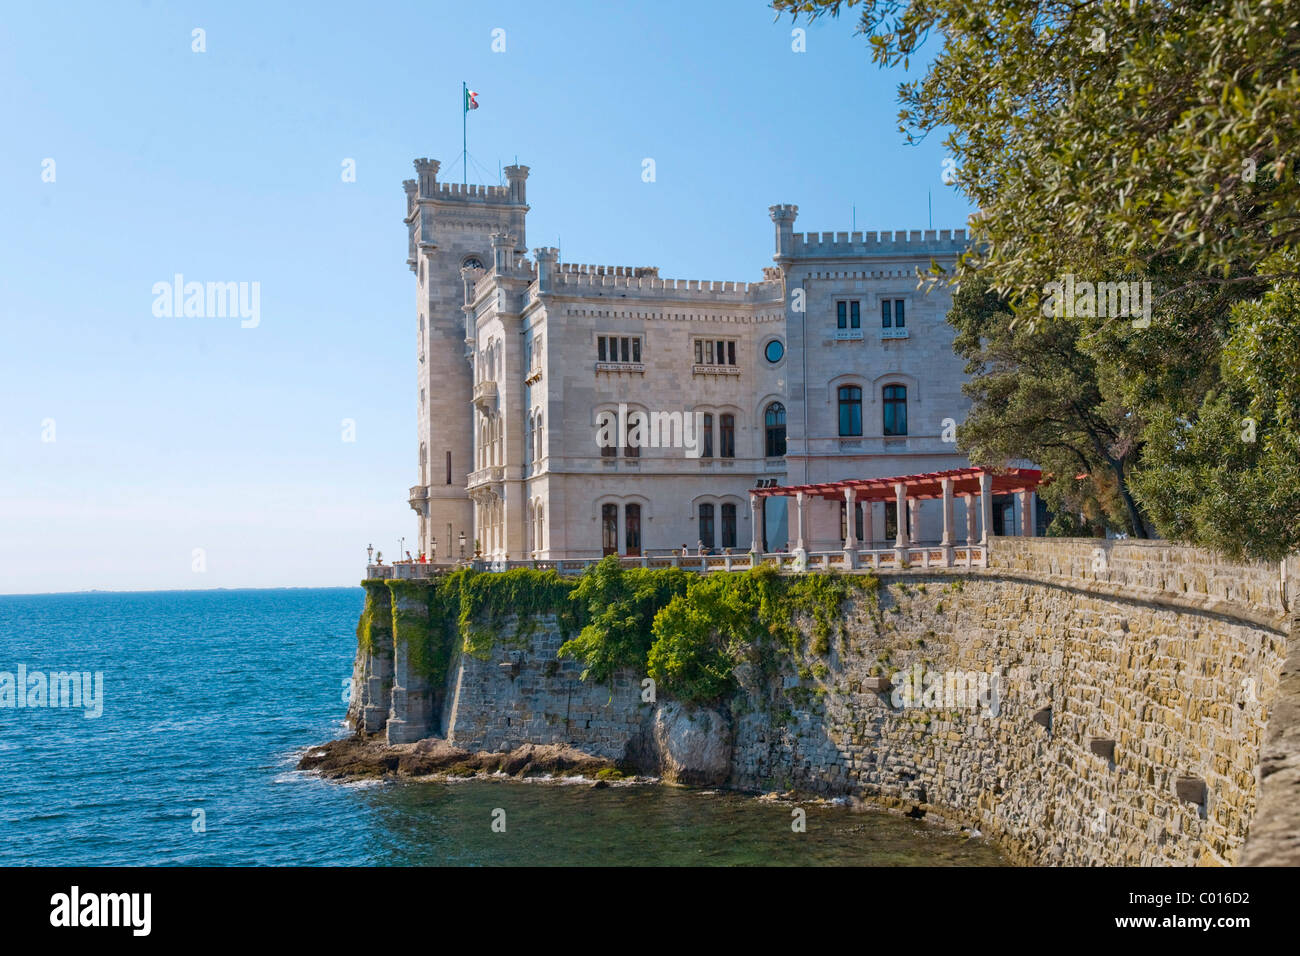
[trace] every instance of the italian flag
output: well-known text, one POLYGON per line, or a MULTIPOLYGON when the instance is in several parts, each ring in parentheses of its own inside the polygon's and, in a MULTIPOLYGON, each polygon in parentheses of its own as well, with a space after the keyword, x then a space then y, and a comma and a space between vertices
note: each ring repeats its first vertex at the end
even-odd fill
POLYGON ((478 92, 469 90, 465 87, 464 92, 464 111, 475 110, 479 108, 476 98, 478 92))

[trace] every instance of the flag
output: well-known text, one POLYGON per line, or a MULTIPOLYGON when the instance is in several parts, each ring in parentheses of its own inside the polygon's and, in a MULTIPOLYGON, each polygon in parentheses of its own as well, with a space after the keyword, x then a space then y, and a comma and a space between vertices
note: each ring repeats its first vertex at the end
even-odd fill
POLYGON ((464 94, 464 111, 474 110, 479 108, 476 98, 478 92, 469 90, 465 87, 464 94))

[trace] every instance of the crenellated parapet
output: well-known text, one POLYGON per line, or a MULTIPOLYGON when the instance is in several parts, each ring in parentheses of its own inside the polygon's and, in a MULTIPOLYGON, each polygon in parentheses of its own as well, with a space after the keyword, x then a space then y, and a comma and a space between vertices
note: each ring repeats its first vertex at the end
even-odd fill
POLYGON ((965 229, 952 230, 936 230, 847 232, 791 233, 789 258, 857 257, 876 255, 921 254, 957 255, 966 250, 969 242, 965 229))
POLYGON ((569 272, 561 270, 553 275, 552 287, 555 292, 581 295, 590 290, 625 290, 638 293, 641 298, 687 299, 738 302, 766 301, 781 298, 781 280, 767 280, 760 282, 750 282, 666 279, 653 275, 635 275, 626 270, 601 273, 575 271, 569 272))
POLYGON ((658 277, 658 267, 647 267, 613 266, 571 263, 563 263, 558 265, 558 271, 568 274, 576 274, 604 276, 626 276, 638 278, 645 277, 658 277))

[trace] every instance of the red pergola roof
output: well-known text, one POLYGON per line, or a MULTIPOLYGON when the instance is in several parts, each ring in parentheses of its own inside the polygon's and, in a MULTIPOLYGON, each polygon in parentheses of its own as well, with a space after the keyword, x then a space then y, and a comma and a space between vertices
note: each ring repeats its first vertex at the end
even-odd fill
POLYGON ((1035 490, 1042 481, 1041 470, 1012 468, 997 470, 972 467, 945 471, 904 476, 867 479, 851 479, 817 484, 755 488, 750 493, 760 497, 793 496, 801 492, 808 496, 842 500, 846 489, 853 488, 857 501, 893 501, 896 495, 895 486, 900 483, 906 486, 906 497, 917 499, 942 498, 942 479, 952 478, 954 495, 980 494, 980 478, 986 474, 990 475, 994 495, 1035 490))

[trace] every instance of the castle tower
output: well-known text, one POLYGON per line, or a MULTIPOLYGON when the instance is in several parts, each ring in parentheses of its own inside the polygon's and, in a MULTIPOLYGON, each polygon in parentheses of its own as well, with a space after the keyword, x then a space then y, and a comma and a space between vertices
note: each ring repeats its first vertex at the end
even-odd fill
POLYGON ((408 500, 419 517, 419 548, 432 554, 435 539, 438 560, 459 557, 459 536, 464 533, 467 554, 472 553, 474 536, 473 507, 466 490, 469 473, 474 470, 472 395, 473 384, 464 312, 465 280, 461 270, 491 268, 495 255, 522 256, 526 251, 526 166, 506 167, 507 186, 438 183, 439 161, 423 158, 414 161, 417 179, 405 181, 408 264, 417 277, 417 344, 418 472, 408 500), (493 251, 493 234, 513 236, 513 249, 493 251))

